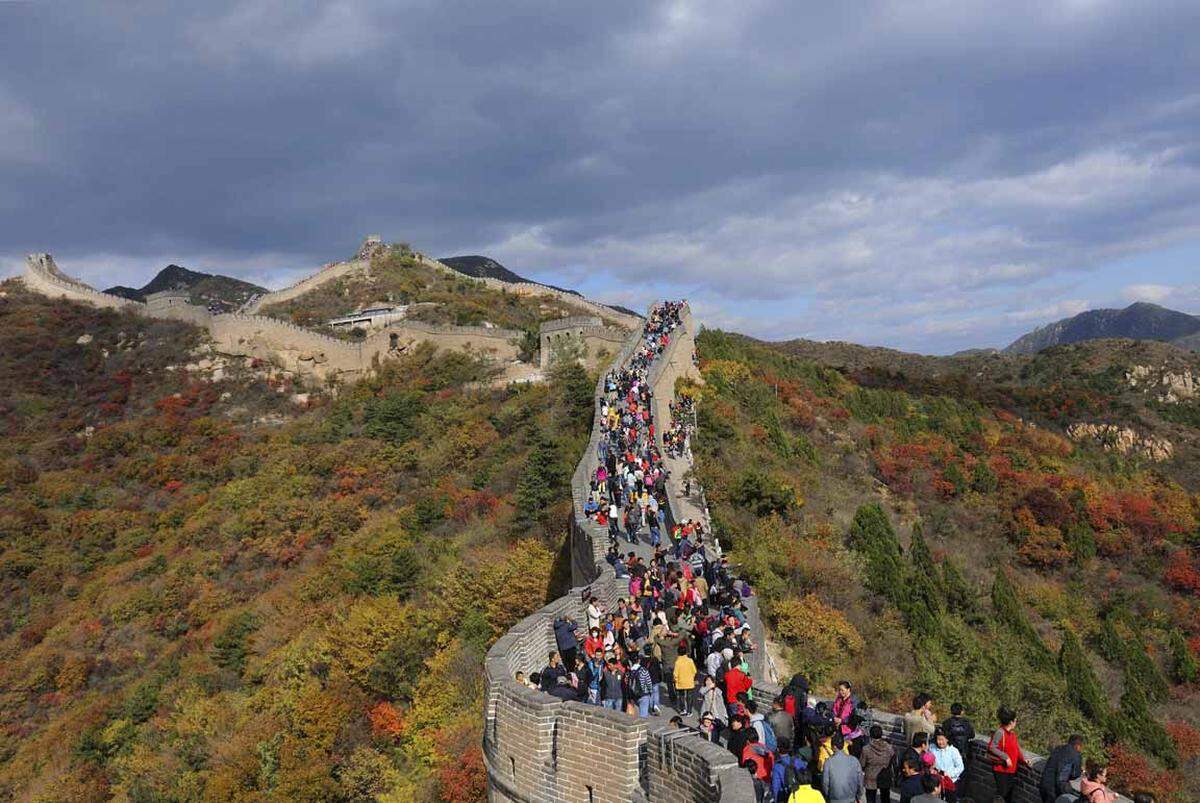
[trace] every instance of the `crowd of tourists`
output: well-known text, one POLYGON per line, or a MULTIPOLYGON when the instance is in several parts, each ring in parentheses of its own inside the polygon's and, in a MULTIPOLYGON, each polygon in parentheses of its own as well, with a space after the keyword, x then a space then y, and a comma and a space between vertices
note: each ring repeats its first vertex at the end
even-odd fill
MULTIPOLYGON (((960 704, 953 704, 946 722, 938 722, 930 695, 918 695, 903 720, 903 734, 886 732, 859 701, 849 681, 839 681, 833 701, 817 701, 803 675, 796 674, 777 697, 755 689, 748 659, 759 649, 752 636, 746 601, 752 592, 720 554, 711 554, 702 522, 670 519, 665 467, 656 441, 649 373, 655 359, 669 346, 672 332, 680 325, 681 304, 663 303, 651 310, 638 351, 605 377, 598 413, 601 435, 583 513, 609 532, 608 560, 618 577, 628 581, 628 592, 610 608, 593 595, 585 600, 586 623, 566 617, 554 621, 555 647, 542 670, 516 680, 555 696, 647 718, 673 709, 672 722, 728 750, 751 777, 758 803, 1014 803, 1018 770, 1028 764, 1017 739, 1015 714, 1002 707, 982 758, 974 758, 969 748, 977 733, 960 704), (996 798, 972 802, 960 793, 973 760, 986 761, 996 798), (669 544, 661 537, 670 521, 669 544)), ((1082 765, 1083 738, 1074 736, 1051 754, 1039 778, 1042 803, 1115 803, 1103 765, 1082 765)), ((685 396, 671 406, 672 425, 663 435, 664 448, 671 456, 686 456, 695 421, 693 400, 685 396)))
POLYGON ((693 396, 686 394, 681 394, 677 401, 673 400, 670 404, 671 427, 664 433, 664 447, 668 455, 672 457, 681 457, 690 455, 690 439, 695 430, 695 401, 693 396))

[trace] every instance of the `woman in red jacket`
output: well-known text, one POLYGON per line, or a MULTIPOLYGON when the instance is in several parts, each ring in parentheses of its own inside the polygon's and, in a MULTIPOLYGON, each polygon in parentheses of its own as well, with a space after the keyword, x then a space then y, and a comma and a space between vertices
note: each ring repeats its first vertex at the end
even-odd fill
POLYGON ((988 745, 988 757, 991 762, 997 797, 1009 803, 1013 803, 1017 784, 1017 773, 1021 765, 1029 766, 1021 750, 1015 733, 1016 713, 1002 705, 997 714, 1000 727, 993 733, 988 745))

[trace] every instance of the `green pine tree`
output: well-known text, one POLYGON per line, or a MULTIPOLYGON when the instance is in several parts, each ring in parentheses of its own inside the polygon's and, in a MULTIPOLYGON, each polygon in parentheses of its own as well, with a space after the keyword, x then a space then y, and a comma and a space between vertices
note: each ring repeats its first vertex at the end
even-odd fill
POLYGON ((889 520, 879 503, 862 505, 856 513, 849 532, 849 545, 865 557, 867 572, 867 587, 875 593, 892 600, 898 604, 902 603, 902 591, 905 575, 900 546, 889 520))
POLYGON ((1177 683, 1193 683, 1200 679, 1200 668, 1186 640, 1178 628, 1172 628, 1169 633, 1168 638, 1171 660, 1171 677, 1177 683))
POLYGON ((1068 629, 1065 633, 1058 659, 1059 668, 1067 682, 1066 686, 1071 700, 1082 713, 1101 728, 1106 728, 1112 713, 1105 693, 1089 662, 1081 644, 1074 632, 1068 629))

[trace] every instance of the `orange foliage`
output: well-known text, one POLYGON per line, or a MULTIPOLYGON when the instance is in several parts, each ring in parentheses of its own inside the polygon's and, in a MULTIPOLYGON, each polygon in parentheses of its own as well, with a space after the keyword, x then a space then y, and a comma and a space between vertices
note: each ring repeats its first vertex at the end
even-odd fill
POLYGON ((1145 758, 1133 749, 1121 744, 1115 744, 1107 748, 1110 760, 1109 769, 1109 784, 1118 789, 1134 791, 1150 791, 1160 799, 1164 799, 1178 788, 1178 781, 1173 772, 1155 770, 1145 758))
POLYGON ((1165 728, 1179 751, 1181 757, 1185 762, 1200 755, 1200 729, 1182 721, 1174 721, 1166 723, 1165 728))
POLYGON ((371 708, 367 714, 373 736, 390 741, 396 741, 404 734, 404 722, 400 711, 391 703, 387 701, 381 701, 371 708))
POLYGON ((1175 590, 1200 596, 1200 572, 1197 568, 1194 561, 1187 555, 1185 551, 1181 550, 1171 557, 1164 573, 1164 581, 1175 590))

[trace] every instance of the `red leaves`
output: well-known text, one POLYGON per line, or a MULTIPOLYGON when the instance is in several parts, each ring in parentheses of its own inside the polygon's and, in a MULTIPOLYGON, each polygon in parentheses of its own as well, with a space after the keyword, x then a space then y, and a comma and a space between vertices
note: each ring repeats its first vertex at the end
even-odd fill
POLYGON ((1195 562, 1188 554, 1186 550, 1180 550, 1171 557, 1164 572, 1163 578, 1167 585, 1177 591, 1200 596, 1200 571, 1195 562))
POLYGON ((376 738, 391 742, 397 742, 404 734, 404 722, 400 711, 391 703, 387 701, 381 701, 374 706, 366 713, 371 726, 372 735, 376 738))

